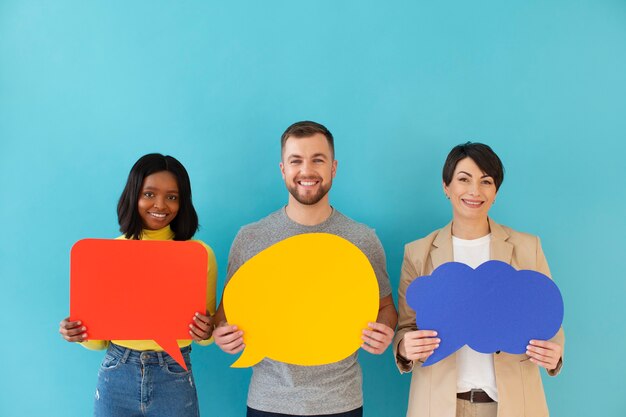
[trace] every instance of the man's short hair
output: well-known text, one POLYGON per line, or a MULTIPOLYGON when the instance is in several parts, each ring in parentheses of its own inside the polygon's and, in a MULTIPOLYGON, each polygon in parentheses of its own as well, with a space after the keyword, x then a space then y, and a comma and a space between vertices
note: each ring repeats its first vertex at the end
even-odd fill
POLYGON ((326 138, 332 153, 332 157, 334 158, 334 138, 330 131, 324 125, 311 121, 301 121, 293 124, 287 128, 281 137, 281 155, 284 150, 285 144, 289 137, 302 138, 310 137, 318 133, 323 134, 326 138))

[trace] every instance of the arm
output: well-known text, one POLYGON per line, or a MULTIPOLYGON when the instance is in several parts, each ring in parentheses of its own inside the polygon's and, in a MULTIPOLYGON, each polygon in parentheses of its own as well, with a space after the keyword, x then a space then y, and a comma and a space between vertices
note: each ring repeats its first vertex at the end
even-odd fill
POLYGON ((413 369, 416 360, 421 362, 431 355, 438 346, 440 340, 434 337, 438 334, 430 330, 418 330, 415 321, 415 311, 409 307, 406 301, 406 291, 410 283, 420 275, 410 252, 408 244, 405 248, 404 257, 401 272, 398 301, 399 303, 399 322, 398 329, 393 341, 394 356, 396 361, 396 365, 401 373, 409 372, 413 369))
MULTIPOLYGON (((215 328, 213 335, 217 346, 223 351, 230 354, 236 354, 242 351, 245 347, 243 340, 243 331, 239 330, 237 326, 228 324, 223 305, 223 296, 214 318, 215 328)), ((228 259, 227 274, 225 288, 230 279, 245 261, 240 253, 246 239, 243 237, 244 229, 241 229, 236 236, 231 247, 228 259)))
MULTIPOLYGON (((548 341, 535 340, 531 340, 528 345, 526 354, 529 356, 531 361, 539 366, 544 367, 550 376, 557 376, 561 369, 563 364, 563 353, 565 340, 563 328, 561 327, 555 336, 548 341)), ((551 276, 547 261, 542 249, 540 239, 537 238, 536 247, 537 247, 536 258, 537 265, 536 270, 550 277, 551 276)))
POLYGON ((380 299, 378 315, 376 323, 368 323, 369 328, 363 330, 362 338, 364 342, 361 347, 368 352, 374 354, 382 354, 391 343, 393 338, 395 327, 397 323, 397 313, 393 301, 392 296, 388 295, 380 299))
POLYGON ((218 323, 213 333, 215 342, 222 351, 231 354, 235 354, 241 352, 245 347, 243 340, 243 332, 234 325, 229 325, 226 321, 223 305, 221 302, 214 318, 215 323, 218 323))
POLYGON ((207 279, 206 300, 206 311, 202 312, 196 312, 189 326, 189 334, 194 341, 200 345, 205 346, 210 344, 214 341, 211 337, 214 327, 214 321, 211 315, 215 314, 216 296, 217 266, 216 258, 211 248, 199 240, 198 243, 202 244, 207 251, 208 257, 207 279))

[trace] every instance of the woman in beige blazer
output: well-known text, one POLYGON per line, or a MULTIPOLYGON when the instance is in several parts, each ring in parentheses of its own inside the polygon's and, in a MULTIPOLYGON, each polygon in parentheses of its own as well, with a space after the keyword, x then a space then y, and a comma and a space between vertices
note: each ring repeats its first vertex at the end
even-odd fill
POLYGON ((487 145, 469 142, 452 149, 443 167, 443 189, 452 206, 453 216, 451 223, 423 238, 406 245, 399 289, 399 325, 393 344, 397 366, 402 373, 412 372, 407 417, 453 417, 457 416, 500 417, 538 417, 549 416, 539 371, 540 367, 546 368, 549 375, 557 375, 561 369, 564 340, 562 328, 550 341, 530 340, 526 354, 510 354, 503 352, 482 354, 465 347, 433 365, 423 368, 423 363, 440 344, 435 329, 417 329, 414 311, 407 305, 405 297, 408 285, 417 277, 429 275, 441 264, 452 261, 463 262, 465 258, 478 261, 499 260, 508 263, 517 269, 535 270, 550 276, 549 269, 538 238, 495 223, 487 216, 505 174, 500 159, 487 145))

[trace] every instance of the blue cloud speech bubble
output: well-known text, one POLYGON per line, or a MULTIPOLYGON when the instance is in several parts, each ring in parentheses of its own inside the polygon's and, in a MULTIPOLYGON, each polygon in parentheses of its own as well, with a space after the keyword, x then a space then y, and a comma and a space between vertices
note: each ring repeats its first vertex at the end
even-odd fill
POLYGON ((407 303, 416 313, 416 324, 419 329, 436 330, 441 341, 440 345, 425 362, 424 366, 432 365, 450 355, 465 345, 480 353, 490 353, 501 351, 517 354, 524 353, 530 339, 545 340, 552 338, 558 331, 562 323, 564 311, 562 296, 556 284, 548 277, 536 271, 515 269, 508 264, 500 261, 487 261, 474 270, 465 264, 454 262, 445 263, 435 269, 431 275, 417 278, 407 288, 406 297, 407 303))

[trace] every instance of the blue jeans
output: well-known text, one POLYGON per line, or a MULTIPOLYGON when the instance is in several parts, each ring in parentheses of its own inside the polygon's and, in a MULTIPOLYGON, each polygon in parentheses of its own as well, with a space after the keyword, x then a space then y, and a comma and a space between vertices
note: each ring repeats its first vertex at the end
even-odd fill
POLYGON ((247 417, 363 417, 363 406, 351 411, 334 414, 330 414, 309 416, 300 416, 285 414, 269 412, 262 411, 247 407, 247 417))
POLYGON ((100 367, 95 397, 94 417, 199 417, 197 394, 191 368, 189 354, 191 350, 190 346, 181 349, 188 371, 186 371, 165 352, 132 350, 111 343, 100 367))

